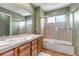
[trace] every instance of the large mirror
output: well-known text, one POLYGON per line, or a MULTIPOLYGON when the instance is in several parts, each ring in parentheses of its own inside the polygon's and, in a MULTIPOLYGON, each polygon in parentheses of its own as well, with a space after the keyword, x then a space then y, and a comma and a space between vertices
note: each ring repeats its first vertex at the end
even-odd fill
POLYGON ((16 3, 12 4, 5 3, 1 4, 0 5, 0 37, 3 36, 7 36, 14 35, 23 34, 27 33, 25 34, 32 34, 33 30, 32 29, 33 24, 32 20, 33 20, 32 12, 30 12, 26 9, 28 8, 22 8, 24 7, 19 5, 21 4, 14 4, 16 3))
POLYGON ((11 31, 10 33, 11 30, 10 25, 10 19, 11 21, 10 15, 0 12, 0 37, 3 36, 7 36, 11 35, 11 31))

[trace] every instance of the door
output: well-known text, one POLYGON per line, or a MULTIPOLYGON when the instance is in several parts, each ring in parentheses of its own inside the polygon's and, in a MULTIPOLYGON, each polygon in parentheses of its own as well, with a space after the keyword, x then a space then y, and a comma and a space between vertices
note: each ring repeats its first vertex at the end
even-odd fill
POLYGON ((46 22, 46 26, 45 30, 46 28, 45 33, 45 37, 48 39, 55 39, 56 33, 56 27, 55 16, 51 16, 53 17, 47 17, 46 22))
POLYGON ((52 39, 64 41, 70 42, 68 43, 72 45, 72 29, 71 24, 72 20, 71 22, 72 18, 71 20, 69 16, 71 15, 67 14, 62 14, 64 15, 59 15, 55 16, 47 17, 45 27, 45 38, 48 39, 52 39))
POLYGON ((65 13, 64 15, 60 15, 56 16, 56 37, 54 37, 58 40, 62 40, 72 42, 72 28, 70 26, 70 19, 68 18, 69 16, 68 17, 69 14, 66 15, 65 13))

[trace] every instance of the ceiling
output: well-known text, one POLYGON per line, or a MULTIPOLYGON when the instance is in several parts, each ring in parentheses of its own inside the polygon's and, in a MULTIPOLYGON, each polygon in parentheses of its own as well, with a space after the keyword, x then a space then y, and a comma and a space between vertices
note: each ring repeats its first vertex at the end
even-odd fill
POLYGON ((45 11, 49 11, 58 9, 67 7, 72 3, 33 3, 31 4, 35 7, 40 7, 41 8, 45 11))
MULTIPOLYGON (((9 10, 19 14, 23 16, 26 16, 33 15, 25 9, 17 3, 0 3, 0 7, 2 7, 9 10)), ((40 7, 45 11, 49 11, 58 9, 66 7, 67 7, 72 3, 33 3, 31 4, 35 7, 40 7)))
POLYGON ((0 3, 0 7, 2 7, 9 10, 19 14, 23 16, 28 16, 32 14, 20 6, 18 5, 20 4, 12 3, 0 3))

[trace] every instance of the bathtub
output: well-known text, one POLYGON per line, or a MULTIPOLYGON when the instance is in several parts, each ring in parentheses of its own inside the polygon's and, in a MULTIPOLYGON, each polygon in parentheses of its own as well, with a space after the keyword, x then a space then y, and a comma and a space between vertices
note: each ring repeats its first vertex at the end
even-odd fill
POLYGON ((73 47, 71 42, 67 41, 63 41, 54 39, 44 39, 44 44, 43 42, 44 48, 56 51, 64 53, 70 55, 74 55, 74 47, 73 47))

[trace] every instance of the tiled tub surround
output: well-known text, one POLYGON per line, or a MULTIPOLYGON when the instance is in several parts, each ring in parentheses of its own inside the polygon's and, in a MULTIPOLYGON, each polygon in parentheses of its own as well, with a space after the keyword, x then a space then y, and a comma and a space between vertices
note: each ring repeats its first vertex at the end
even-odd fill
POLYGON ((11 56, 9 55, 14 56, 21 56, 19 55, 23 56, 27 56, 30 55, 28 56, 36 55, 42 50, 43 44, 42 46, 43 42, 43 37, 41 35, 29 34, 19 34, 21 35, 11 36, 9 37, 4 40, 1 40, 0 43, 0 55, 3 56, 11 56))

